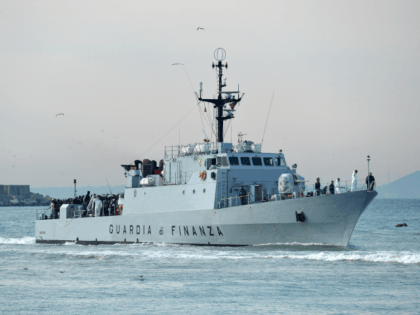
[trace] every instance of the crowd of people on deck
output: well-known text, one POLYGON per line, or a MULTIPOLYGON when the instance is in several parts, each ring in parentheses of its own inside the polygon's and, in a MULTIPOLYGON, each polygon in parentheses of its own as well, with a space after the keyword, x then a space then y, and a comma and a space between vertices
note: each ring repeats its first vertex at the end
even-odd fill
MULTIPOLYGON (((86 195, 78 196, 74 198, 62 199, 52 199, 50 207, 47 210, 51 207, 51 214, 49 217, 45 216, 44 219, 58 219, 60 212, 60 207, 65 204, 72 205, 82 205, 82 209, 79 216, 82 217, 91 217, 108 216, 121 215, 123 211, 124 194, 114 194, 100 195, 94 194, 90 195, 90 191, 88 191, 86 195)), ((70 217, 75 217, 77 212, 73 211, 70 217)))
MULTIPOLYGON (((324 195, 329 193, 330 194, 339 194, 343 192, 344 187, 341 186, 340 178, 336 178, 335 184, 332 180, 329 186, 324 186, 321 190, 321 187, 320 178, 317 178, 314 186, 315 188, 315 194, 318 196, 322 194, 324 195)), ((368 176, 366 178, 366 184, 367 190, 374 190, 375 184, 375 179, 371 172, 370 172, 368 176)), ((357 178, 358 172, 356 169, 352 174, 352 178, 351 191, 356 191, 357 189, 357 178)), ((307 196, 313 196, 313 192, 308 192, 307 196)))

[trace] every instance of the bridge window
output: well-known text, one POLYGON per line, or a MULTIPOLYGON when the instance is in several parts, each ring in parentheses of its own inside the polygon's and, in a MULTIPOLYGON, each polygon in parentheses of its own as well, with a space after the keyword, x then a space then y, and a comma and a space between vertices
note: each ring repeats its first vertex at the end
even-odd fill
POLYGON ((262 166, 262 161, 260 157, 252 157, 252 161, 254 166, 262 166))
POLYGON ((216 168, 211 166, 216 166, 216 158, 211 158, 213 159, 207 159, 206 163, 206 167, 207 169, 216 168))
POLYGON ((278 157, 274 160, 276 160, 276 166, 286 166, 286 163, 284 158, 282 157, 278 157))
POLYGON ((269 157, 265 157, 263 158, 264 162, 264 165, 267 166, 274 166, 273 158, 269 157))
POLYGON ((241 164, 244 165, 248 166, 251 165, 249 157, 241 157, 241 164))
POLYGON ((228 166, 227 157, 225 156, 218 156, 217 159, 217 164, 225 167, 228 166))
POLYGON ((239 161, 238 157, 229 157, 229 161, 230 165, 239 165, 239 161))

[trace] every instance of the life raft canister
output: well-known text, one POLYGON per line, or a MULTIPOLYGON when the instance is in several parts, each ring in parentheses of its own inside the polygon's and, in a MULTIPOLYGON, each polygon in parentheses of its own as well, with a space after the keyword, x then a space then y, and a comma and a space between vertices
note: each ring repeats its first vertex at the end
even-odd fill
POLYGON ((201 174, 201 179, 204 181, 205 180, 207 176, 206 171, 203 171, 201 174))

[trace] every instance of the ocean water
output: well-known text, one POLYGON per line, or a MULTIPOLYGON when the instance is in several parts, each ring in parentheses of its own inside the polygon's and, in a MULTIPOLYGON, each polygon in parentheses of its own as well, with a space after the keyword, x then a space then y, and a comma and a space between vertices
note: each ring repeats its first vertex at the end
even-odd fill
POLYGON ((37 314, 41 313, 92 314, 137 314, 141 313, 174 314, 233 314, 246 313, 304 314, 420 314, 420 200, 377 199, 373 201, 358 222, 348 247, 341 247, 321 245, 277 244, 237 248, 178 246, 164 244, 150 245, 114 245, 84 246, 71 243, 63 245, 47 245, 35 244, 34 231, 35 208, 29 207, 15 208, 0 207, 0 314, 37 314), (396 223, 408 223, 406 228, 395 228, 396 223))

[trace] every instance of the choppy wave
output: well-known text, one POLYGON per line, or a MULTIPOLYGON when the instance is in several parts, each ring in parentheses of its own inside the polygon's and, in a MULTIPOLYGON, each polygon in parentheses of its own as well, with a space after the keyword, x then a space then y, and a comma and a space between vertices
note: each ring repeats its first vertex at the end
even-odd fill
POLYGON ((271 243, 261 244, 251 245, 255 247, 264 246, 279 246, 277 245, 284 246, 328 246, 339 247, 339 246, 331 244, 321 243, 304 243, 293 242, 289 243, 271 243))
POLYGON ((35 237, 31 237, 27 236, 26 237, 18 238, 4 238, 0 237, 0 244, 4 244, 11 245, 15 244, 20 245, 25 245, 34 244, 35 242, 35 237))
POLYGON ((420 264, 420 253, 399 252, 388 252, 366 253, 341 253, 319 252, 321 253, 316 253, 304 255, 286 255, 282 257, 286 258, 295 259, 314 260, 331 262, 344 261, 360 261, 364 262, 385 263, 392 263, 415 264, 420 264))
POLYGON ((66 246, 70 246, 77 245, 76 242, 67 242, 62 245, 66 246))

